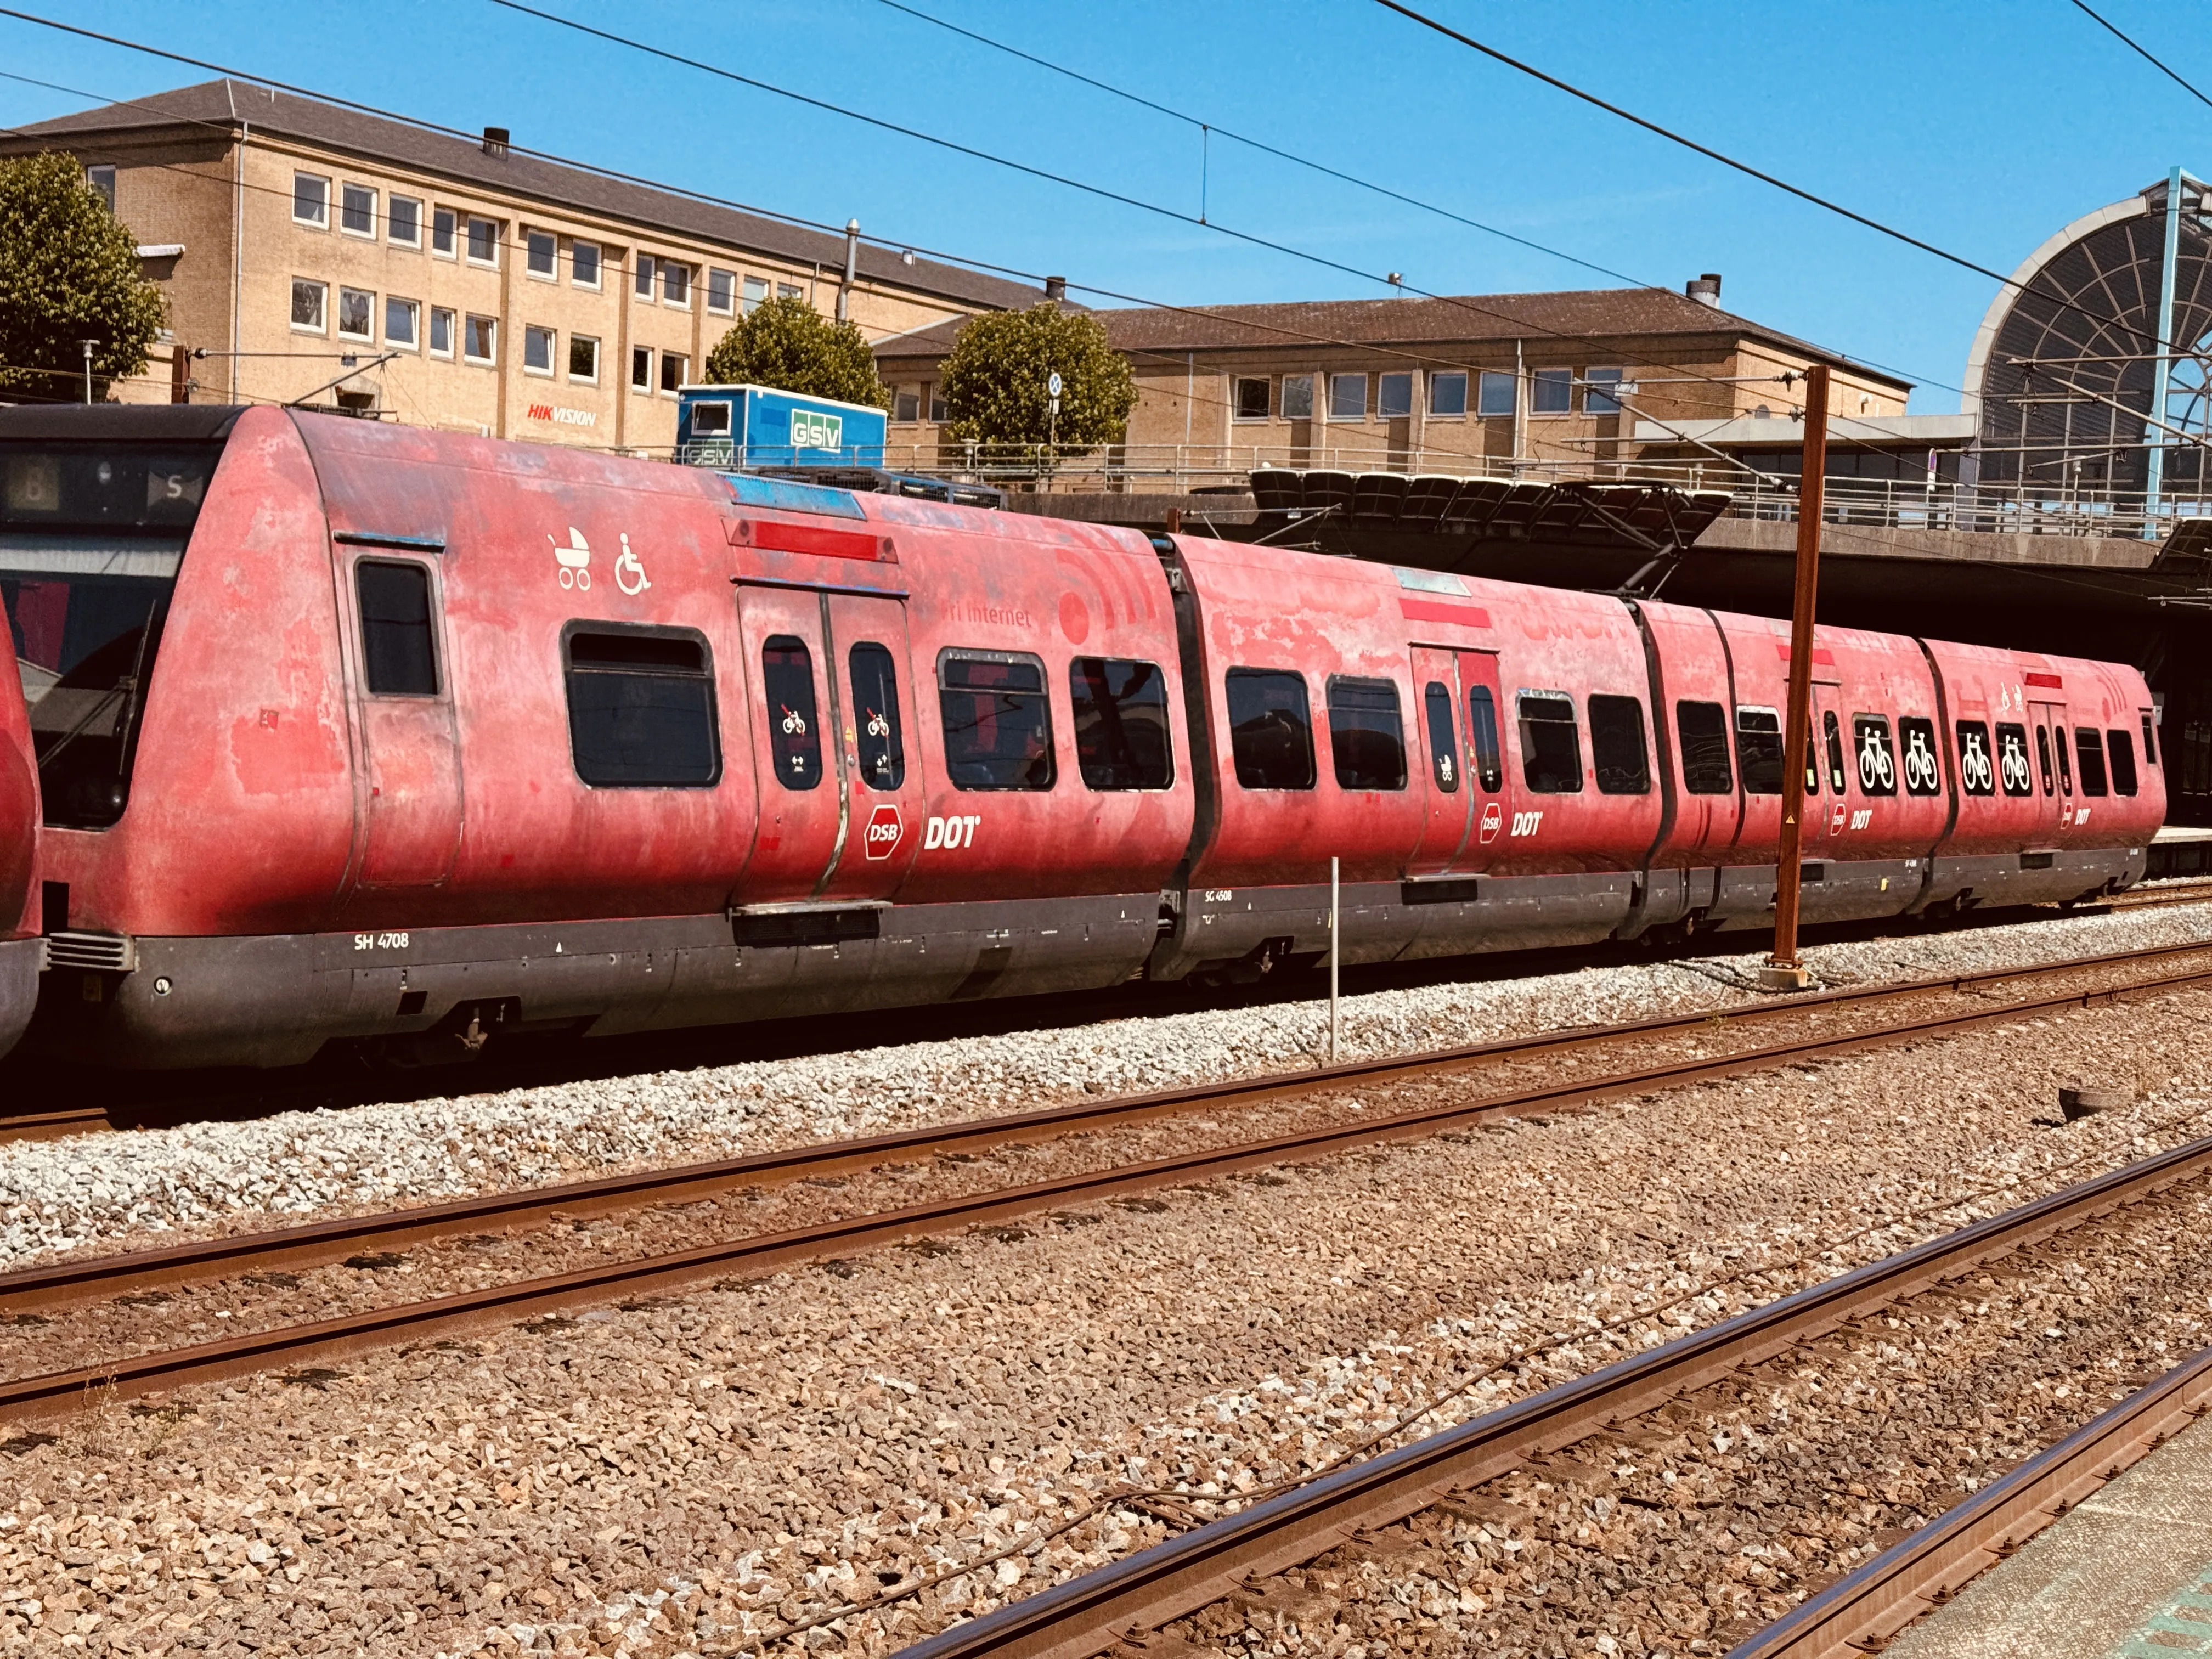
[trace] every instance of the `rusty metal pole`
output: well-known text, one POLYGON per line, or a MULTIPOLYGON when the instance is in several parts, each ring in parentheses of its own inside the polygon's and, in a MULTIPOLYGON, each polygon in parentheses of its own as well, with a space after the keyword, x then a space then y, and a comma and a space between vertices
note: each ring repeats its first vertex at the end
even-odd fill
POLYGON ((1779 990, 1805 989, 1811 982, 1810 972, 1798 961, 1796 945, 1801 886, 1803 816, 1808 799, 1803 783, 1810 755, 1810 695, 1830 383, 1828 366, 1816 362, 1808 370, 1799 495, 1795 585, 1785 732, 1785 755, 1773 949, 1759 975, 1763 988, 1779 990))

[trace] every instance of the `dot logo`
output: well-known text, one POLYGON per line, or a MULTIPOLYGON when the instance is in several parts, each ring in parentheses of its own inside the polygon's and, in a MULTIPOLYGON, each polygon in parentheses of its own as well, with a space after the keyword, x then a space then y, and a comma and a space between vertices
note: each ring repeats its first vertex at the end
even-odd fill
POLYGON ((896 851, 902 838, 903 826, 900 811, 896 805, 878 805, 871 814, 864 830, 864 850, 866 860, 878 861, 888 859, 896 851))

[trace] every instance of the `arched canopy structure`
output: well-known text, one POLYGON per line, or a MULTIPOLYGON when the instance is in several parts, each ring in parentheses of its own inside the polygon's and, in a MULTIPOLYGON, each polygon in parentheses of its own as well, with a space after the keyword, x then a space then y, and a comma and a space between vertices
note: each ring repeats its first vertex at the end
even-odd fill
POLYGON ((2212 437, 2212 198, 2197 181, 2178 171, 2172 179, 2078 220, 2038 248, 1990 307, 1967 362, 1965 412, 1977 416, 1980 483, 1993 493, 2109 501, 2116 511, 2140 510, 2147 491, 2154 511, 2178 498, 2197 503, 2212 494, 2205 456, 2212 437))

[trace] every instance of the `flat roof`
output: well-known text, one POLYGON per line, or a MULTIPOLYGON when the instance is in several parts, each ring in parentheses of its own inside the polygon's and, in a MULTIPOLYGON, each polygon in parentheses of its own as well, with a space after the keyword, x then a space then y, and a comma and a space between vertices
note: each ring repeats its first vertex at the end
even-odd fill
MULTIPOLYGON (((93 138, 120 143, 177 131, 251 128, 358 157, 428 173, 480 188, 521 195, 576 210, 841 272, 845 258, 844 238, 509 149, 501 155, 487 154, 478 141, 225 77, 18 128, 0 141, 0 154, 69 148, 93 163, 107 160, 80 142, 93 138)), ((906 264, 903 251, 861 240, 857 274, 880 285, 980 309, 1019 309, 1043 299, 1042 289, 919 257, 906 264)))

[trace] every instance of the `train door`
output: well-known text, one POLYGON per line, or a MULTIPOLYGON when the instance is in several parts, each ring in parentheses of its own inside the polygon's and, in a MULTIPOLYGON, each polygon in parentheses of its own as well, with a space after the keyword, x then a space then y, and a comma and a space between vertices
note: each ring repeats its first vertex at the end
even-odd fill
POLYGON ((1455 863, 1459 868, 1480 869, 1487 866, 1502 851, 1501 845, 1514 831, 1516 793, 1506 767, 1502 735, 1505 716, 1495 653, 1462 650, 1456 653, 1459 675, 1472 833, 1455 863))
POLYGON ((2039 836, 2054 837, 2061 827, 2072 823, 2074 813, 2074 782, 2064 704, 2038 702, 2028 704, 2036 753, 2032 786, 2036 791, 2035 832, 2039 836))
POLYGON ((759 803, 754 847, 742 878, 742 902, 749 905, 889 896, 918 847, 923 780, 912 750, 913 698, 902 604, 897 599, 740 584, 738 592, 759 803))
POLYGON ((1812 726, 1807 759, 1808 804, 1802 841, 1805 857, 1814 858, 1817 842, 1841 836, 1849 820, 1848 789, 1851 757, 1838 683, 1815 681, 1811 688, 1810 717, 1812 726), (1811 797, 1822 797, 1818 808, 1811 797))
POLYGON ((1412 650, 1417 719, 1427 771, 1426 790, 1427 816, 1413 862, 1415 868, 1425 872, 1443 869, 1456 859, 1470 836, 1474 789, 1468 762, 1469 749, 1462 708, 1457 653, 1445 648, 1416 646, 1412 650))
POLYGON ((354 705, 362 748, 359 848, 354 883, 358 889, 396 889, 438 885, 451 877, 462 828, 462 781, 450 669, 441 626, 437 575, 425 560, 378 554, 354 558, 349 585, 356 600, 356 660, 354 705))

